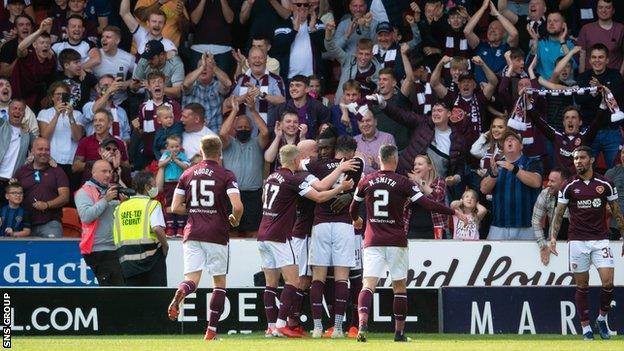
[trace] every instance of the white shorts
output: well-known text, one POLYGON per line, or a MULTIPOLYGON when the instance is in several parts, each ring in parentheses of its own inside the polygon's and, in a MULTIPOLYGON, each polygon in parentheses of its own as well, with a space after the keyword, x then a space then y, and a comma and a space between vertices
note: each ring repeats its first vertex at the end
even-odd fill
POLYGON ((575 273, 588 272, 591 264, 592 264, 597 268, 614 268, 614 259, 609 244, 609 240, 605 239, 606 240, 593 240, 583 241, 577 240, 569 241, 570 263, 571 271, 575 273))
POLYGON ((223 245, 214 243, 190 240, 183 243, 184 270, 184 274, 201 271, 212 276, 224 275, 228 273, 229 263, 229 245, 223 245))
POLYGON ((357 270, 361 270, 363 267, 362 260, 363 240, 363 236, 361 235, 355 235, 354 237, 354 241, 355 251, 354 249, 355 257, 355 265, 350 269, 353 271, 357 270))
POLYGON ((369 277, 386 278, 386 272, 389 271, 392 281, 406 279, 409 265, 408 260, 408 247, 386 247, 378 246, 376 247, 368 247, 363 249, 363 277, 369 277))
POLYGON ((335 222, 329 223, 320 223, 313 226, 311 237, 309 263, 312 266, 355 267, 355 250, 354 229, 352 224, 335 222))
POLYGON ((311 270, 308 264, 309 248, 309 236, 304 239, 293 237, 291 241, 295 254, 299 269, 299 276, 311 276, 312 274, 311 270))
POLYGON ((284 243, 269 241, 259 241, 257 242, 262 264, 262 268, 271 269, 276 269, 291 265, 297 264, 295 252, 289 240, 284 243))

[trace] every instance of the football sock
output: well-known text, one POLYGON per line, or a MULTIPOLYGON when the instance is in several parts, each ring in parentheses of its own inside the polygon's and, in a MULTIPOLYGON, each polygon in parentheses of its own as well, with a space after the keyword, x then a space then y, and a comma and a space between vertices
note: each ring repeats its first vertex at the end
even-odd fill
POLYGON ((316 320, 321 320, 323 312, 323 292, 325 284, 319 280, 314 280, 311 285, 310 294, 311 305, 312 313, 312 317, 315 321, 315 329, 316 327, 316 320))
POLYGON ((265 287, 263 298, 267 322, 270 326, 275 324, 277 317, 278 312, 275 300, 277 296, 277 292, 276 288, 270 287, 265 287))
POLYGON ((403 335, 403 332, 408 308, 407 301, 407 297, 406 293, 398 293, 394 294, 393 305, 393 312, 395 319, 395 331, 397 335, 403 335))
POLYGON ((333 279, 334 278, 328 278, 325 282, 323 295, 326 303, 328 312, 330 316, 334 314, 335 292, 335 283, 333 279))
POLYGON ((357 278, 350 278, 350 293, 351 315, 351 326, 357 326, 359 318, 358 307, 358 301, 359 295, 363 285, 362 280, 361 276, 357 278))
POLYGON ((222 313, 224 309, 226 289, 214 288, 212 294, 209 305, 210 311, 209 321, 208 326, 211 330, 216 331, 216 327, 222 313))
POLYGON ((301 290, 302 289, 297 289, 292 305, 291 310, 289 316, 289 326, 296 326, 301 324, 300 318, 302 309, 302 305, 305 294, 305 291, 301 290))
POLYGON ((182 290, 184 297, 185 297, 192 293, 196 290, 197 287, 194 281, 189 280, 185 280, 179 284, 178 290, 182 290))
POLYGON ((583 325, 582 328, 582 333, 584 334, 588 332, 592 332, 592 329, 590 325, 588 323, 587 325, 583 325))
POLYGON ((373 296, 373 292, 367 288, 363 288, 360 293, 358 299, 358 312, 359 328, 367 328, 367 325, 370 307, 372 303, 373 296))
POLYGON ((344 280, 335 281, 335 294, 334 313, 334 317, 335 321, 334 328, 337 328, 338 330, 342 330, 342 322, 343 320, 347 302, 349 296, 349 292, 348 281, 344 280))
POLYGON ((600 308, 599 315, 602 316, 606 316, 610 309, 613 296, 613 288, 609 289, 602 288, 600 292, 600 308))
POLYGON ((588 288, 581 288, 577 287, 576 290, 575 297, 576 309, 579 314, 579 318, 582 326, 589 325, 589 315, 588 292, 588 288))
POLYGON ((280 298, 280 306, 278 314, 278 319, 275 327, 281 328, 286 326, 286 322, 287 318, 291 311, 293 303, 296 298, 297 292, 297 288, 289 284, 285 284, 282 292, 280 298))

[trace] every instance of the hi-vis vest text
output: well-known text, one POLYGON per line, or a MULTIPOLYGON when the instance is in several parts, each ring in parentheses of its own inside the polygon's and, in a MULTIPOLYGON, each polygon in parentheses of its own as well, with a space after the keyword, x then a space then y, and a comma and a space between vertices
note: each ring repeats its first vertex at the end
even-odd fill
POLYGON ((121 203, 115 210, 114 215, 114 226, 113 231, 115 244, 118 249, 118 253, 122 267, 125 261, 140 261, 154 255, 158 249, 159 243, 156 235, 152 232, 150 224, 150 215, 159 203, 157 201, 144 197, 133 197, 121 203))

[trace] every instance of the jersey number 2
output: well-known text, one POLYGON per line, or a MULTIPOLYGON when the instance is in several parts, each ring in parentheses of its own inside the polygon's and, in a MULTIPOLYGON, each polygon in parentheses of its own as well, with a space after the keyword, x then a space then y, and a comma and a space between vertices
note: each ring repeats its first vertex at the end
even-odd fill
POLYGON ((208 189, 216 184, 214 180, 204 180, 199 180, 199 187, 198 184, 198 180, 193 180, 190 182, 191 190, 191 198, 190 207, 196 207, 200 206, 205 207, 212 207, 214 204, 214 192, 208 189))
POLYGON ((389 202, 389 193, 387 190, 379 189, 373 192, 374 201, 373 204, 373 217, 388 217, 388 212, 385 208, 389 202))

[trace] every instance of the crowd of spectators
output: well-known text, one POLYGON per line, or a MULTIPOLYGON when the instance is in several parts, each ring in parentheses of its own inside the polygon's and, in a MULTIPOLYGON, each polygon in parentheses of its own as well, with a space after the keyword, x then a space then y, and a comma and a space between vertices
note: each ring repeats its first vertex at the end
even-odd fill
MULTIPOLYGON (((280 164, 276 158, 280 146, 329 135, 354 137, 367 174, 379 167, 375 158, 382 144, 396 144, 400 151, 398 172, 408 176, 430 199, 475 213, 471 228, 457 228, 461 223, 413 206, 408 228, 409 238, 508 239, 537 240, 542 246, 558 189, 567 176, 575 172, 570 151, 583 144, 592 147, 597 164, 617 185, 624 184, 622 123, 611 116, 624 104, 624 32, 622 3, 611 0, 173 0, 106 1, 102 0, 6 0, 0 10, 0 165, 1 237, 63 237, 62 209, 91 202, 79 191, 85 182, 107 194, 108 183, 132 188, 132 174, 143 170, 155 174, 165 215, 167 237, 180 235, 186 218, 169 213, 174 186, 182 171, 198 161, 199 139, 216 133, 223 142, 223 163, 237 178, 245 211, 236 234, 253 238, 260 222, 263 179, 280 164), (598 88, 581 94, 579 88, 598 88)), ((113 212, 114 201, 98 210, 113 212)), ((112 249, 112 242, 95 243, 112 249)))

